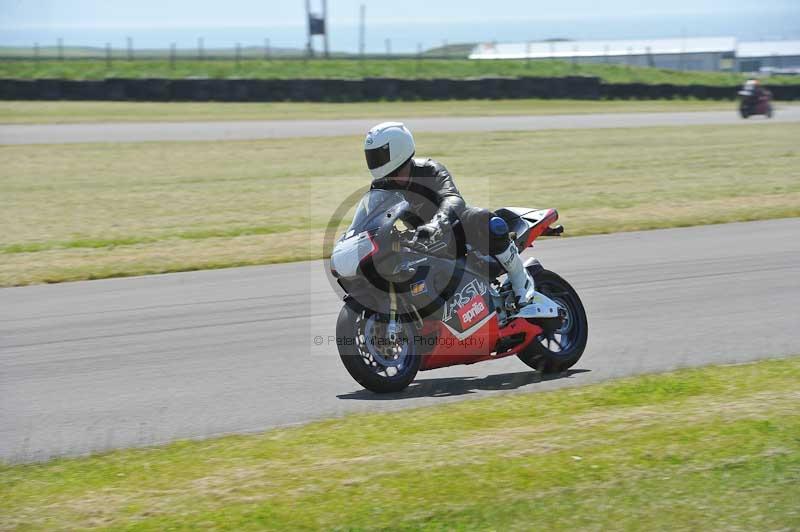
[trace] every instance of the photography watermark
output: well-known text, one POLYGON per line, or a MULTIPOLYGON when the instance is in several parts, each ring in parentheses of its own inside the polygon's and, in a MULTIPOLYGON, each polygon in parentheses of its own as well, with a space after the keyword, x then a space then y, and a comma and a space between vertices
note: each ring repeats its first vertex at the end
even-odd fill
MULTIPOLYGON (((416 335, 410 338, 399 338, 393 341, 384 337, 369 337, 364 343, 377 348, 388 347, 392 347, 404 344, 412 344, 415 346, 429 348, 440 347, 451 348, 456 346, 476 348, 482 348, 486 340, 483 336, 476 335, 461 339, 455 337, 427 336, 416 335)), ((356 345, 356 338, 352 337, 339 337, 332 335, 325 336, 319 335, 313 336, 313 344, 317 346, 333 346, 356 345)))
POLYGON ((357 189, 335 208, 328 221, 323 242, 323 256, 330 257, 326 271, 328 281, 334 292, 342 298, 345 293, 337 278, 345 272, 334 273, 336 267, 358 265, 358 278, 366 289, 350 295, 358 300, 359 304, 373 312, 384 312, 391 291, 411 298, 415 307, 413 312, 398 310, 400 319, 408 320, 435 315, 441 311, 449 296, 457 290, 464 275, 464 269, 456 266, 456 249, 463 247, 467 238, 463 225, 453 220, 443 225, 435 240, 418 241, 415 237, 415 228, 428 222, 439 209, 438 199, 432 191, 425 186, 414 182, 401 186, 387 182, 382 189, 367 185, 357 189), (451 250, 452 262, 438 264, 435 278, 431 276, 430 250, 437 247, 451 250), (357 203, 356 214, 349 227, 342 234, 340 225, 345 215, 357 203), (416 242, 431 245, 426 249, 414 248, 416 242), (406 261, 391 260, 401 256, 401 251, 407 255, 406 261), (393 238, 388 238, 391 226, 393 238), (381 260, 373 261, 372 256, 381 260), (399 232, 398 227, 406 229, 399 232))

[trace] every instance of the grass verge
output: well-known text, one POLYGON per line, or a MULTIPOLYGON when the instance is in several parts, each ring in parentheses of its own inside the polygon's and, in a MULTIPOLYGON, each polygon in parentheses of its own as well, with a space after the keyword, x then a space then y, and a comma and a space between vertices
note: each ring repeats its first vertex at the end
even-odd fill
MULTIPOLYGON (((0 197, 3 203, 0 215, 0 286, 5 286, 313 259, 323 255, 322 233, 338 206, 369 181, 364 168, 360 137, 244 141, 16 146, 0 146, 0 197)), ((757 125, 532 132, 417 135, 419 153, 442 161, 450 169, 469 204, 493 207, 508 205, 558 208, 569 235, 576 235, 800 216, 800 149, 794 139, 800 138, 800 124, 761 123, 757 125)))
POLYGON ((544 393, 497 397, 386 414, 362 414, 249 436, 236 436, 34 464, 0 467, 1 522, 4 529, 56 530, 101 527, 143 530, 213 528, 222 530, 291 529, 530 529, 531 523, 548 530, 601 529, 628 530, 790 530, 800 527, 800 430, 800 357, 740 365, 701 368, 544 393))
MULTIPOLYGON (((59 61, 55 60, 0 61, 0 78, 33 79, 48 78, 71 79, 136 78, 185 78, 189 77, 262 79, 267 78, 295 79, 312 78, 360 79, 364 77, 417 78, 464 78, 486 76, 529 76, 558 77, 582 75, 596 76, 607 82, 616 83, 636 82, 653 84, 670 83, 679 85, 702 84, 733 86, 742 83, 748 76, 737 73, 682 71, 621 65, 597 64, 576 64, 566 61, 542 61, 508 60, 484 61, 460 59, 444 60, 391 59, 345 60, 340 59, 320 60, 276 60, 271 61, 255 60, 244 61, 220 60, 208 61, 178 60, 173 67, 168 60, 113 61, 109 67, 104 60, 59 61)), ((791 76, 769 78, 769 84, 796 84, 800 81, 791 76)))
POLYGON ((707 111, 735 111, 735 103, 691 100, 619 101, 554 100, 465 100, 455 105, 451 102, 374 102, 352 103, 230 103, 208 102, 199 103, 179 102, 163 103, 141 102, 65 102, 0 101, 0 124, 158 121, 271 120, 370 118, 381 120, 388 116, 417 117, 435 117, 574 114, 605 113, 707 111))

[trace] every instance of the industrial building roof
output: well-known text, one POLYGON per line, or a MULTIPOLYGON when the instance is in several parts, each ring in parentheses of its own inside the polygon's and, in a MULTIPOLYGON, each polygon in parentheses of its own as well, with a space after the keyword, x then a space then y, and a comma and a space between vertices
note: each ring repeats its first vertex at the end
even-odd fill
POLYGON ((562 41, 519 43, 485 43, 477 45, 469 56, 470 59, 509 59, 542 58, 612 56, 658 54, 668 54, 715 53, 734 52, 736 48, 736 40, 732 37, 719 37, 717 38, 703 38, 593 41, 562 41))
POLYGON ((738 43, 736 53, 737 57, 742 58, 768 57, 779 56, 800 56, 800 40, 787 40, 785 41, 770 41, 742 42, 738 43))

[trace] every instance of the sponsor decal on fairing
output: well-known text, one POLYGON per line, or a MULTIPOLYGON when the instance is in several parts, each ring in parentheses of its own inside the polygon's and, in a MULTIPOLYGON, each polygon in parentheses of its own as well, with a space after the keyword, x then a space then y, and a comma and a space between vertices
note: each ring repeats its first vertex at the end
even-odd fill
POLYGON ((410 291, 412 296, 417 296, 422 294, 427 293, 427 287, 425 281, 420 281, 415 283, 410 286, 410 291))
POLYGON ((485 303, 482 296, 476 295, 466 303, 463 307, 456 311, 459 318, 464 329, 468 329, 473 324, 477 322, 489 312, 488 308, 485 303))
POLYGON ((477 296, 479 297, 485 295, 487 288, 487 283, 474 279, 468 283, 459 291, 454 294, 450 301, 445 302, 443 310, 443 316, 442 321, 448 321, 452 318, 455 311, 464 307, 469 303, 477 296))

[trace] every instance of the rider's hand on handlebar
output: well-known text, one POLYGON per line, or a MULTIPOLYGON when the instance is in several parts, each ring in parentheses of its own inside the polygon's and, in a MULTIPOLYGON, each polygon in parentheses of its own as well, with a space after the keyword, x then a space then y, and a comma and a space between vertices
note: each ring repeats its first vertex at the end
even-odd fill
POLYGON ((442 213, 437 213, 430 222, 417 228, 413 241, 415 242, 419 240, 437 240, 441 238, 444 225, 448 223, 447 216, 442 213))
POLYGON ((441 228, 438 223, 430 223, 417 227, 413 240, 415 242, 419 240, 434 240, 436 236, 441 233, 441 228))

